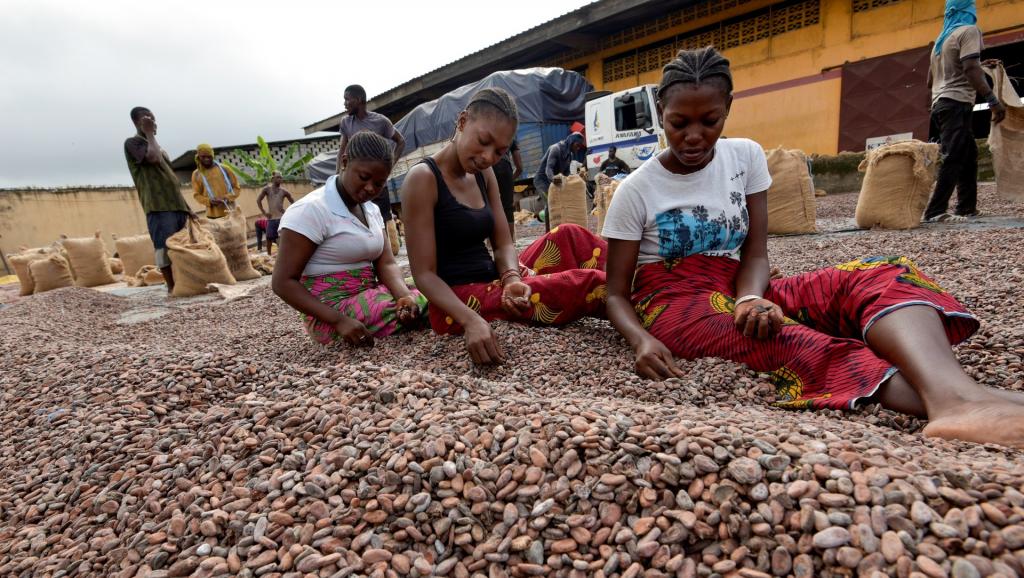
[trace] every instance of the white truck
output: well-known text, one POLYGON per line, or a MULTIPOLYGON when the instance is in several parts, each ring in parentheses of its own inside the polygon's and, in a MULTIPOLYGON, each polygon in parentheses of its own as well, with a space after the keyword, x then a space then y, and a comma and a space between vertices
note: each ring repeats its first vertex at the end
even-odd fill
POLYGON ((616 92, 596 91, 587 94, 585 106, 585 121, 588 150, 586 164, 591 178, 595 177, 602 162, 608 158, 608 151, 611 146, 617 147, 616 156, 626 162, 631 169, 636 169, 645 161, 667 146, 665 133, 655 108, 657 85, 648 84, 616 92))

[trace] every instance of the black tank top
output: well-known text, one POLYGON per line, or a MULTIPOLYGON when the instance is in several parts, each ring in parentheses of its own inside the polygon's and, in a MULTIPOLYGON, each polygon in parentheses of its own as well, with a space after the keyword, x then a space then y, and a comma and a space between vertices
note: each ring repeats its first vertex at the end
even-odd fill
POLYGON ((476 180, 484 201, 484 208, 471 208, 458 201, 450 192, 434 159, 428 157, 423 160, 434 174, 437 188, 437 202, 434 209, 437 272, 440 278, 450 286, 493 281, 498 278, 497 268, 492 256, 483 241, 492 235, 494 227, 494 217, 489 205, 484 176, 477 173, 476 180))

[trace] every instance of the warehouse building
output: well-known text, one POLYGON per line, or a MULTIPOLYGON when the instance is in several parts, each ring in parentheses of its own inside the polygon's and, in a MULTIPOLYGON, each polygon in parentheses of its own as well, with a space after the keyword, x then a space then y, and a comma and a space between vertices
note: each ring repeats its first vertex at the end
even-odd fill
MULTIPOLYGON (((679 49, 715 45, 733 62, 736 98, 727 128, 728 135, 751 137, 767 147, 783 146, 821 154, 864 150, 868 143, 891 137, 927 138, 929 95, 926 84, 930 45, 941 30, 944 0, 697 0, 599 0, 375 96, 368 107, 397 120, 416 106, 497 70, 555 65, 580 72, 599 90, 616 91, 647 83, 657 83, 661 68, 679 49)), ((1024 76, 1024 0, 978 0, 979 25, 985 34, 986 48, 981 57, 1003 59, 1011 76, 1024 76)), ((307 132, 336 131, 341 113, 304 127, 307 132)), ((981 135, 987 133, 987 113, 981 112, 976 120, 981 135)))

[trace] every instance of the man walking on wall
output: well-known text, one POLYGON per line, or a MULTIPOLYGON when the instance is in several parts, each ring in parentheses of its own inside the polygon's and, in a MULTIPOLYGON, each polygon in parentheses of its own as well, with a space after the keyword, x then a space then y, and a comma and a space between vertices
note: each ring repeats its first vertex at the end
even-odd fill
POLYGON ((196 163, 197 167, 192 176, 191 180, 195 200, 207 208, 206 214, 207 218, 213 219, 225 217, 240 193, 240 189, 237 178, 231 169, 214 161, 214 149, 208 144, 197 145, 196 163))
MULTIPOLYGON (((344 153, 348 140, 358 132, 365 130, 375 133, 394 142, 393 158, 397 160, 402 154, 405 146, 405 140, 401 134, 387 117, 381 114, 367 110, 367 99, 365 89, 359 85, 349 85, 344 92, 344 103, 347 114, 342 118, 339 129, 341 134, 340 145, 337 157, 337 172, 340 173, 344 153)), ((386 187, 373 201, 379 208, 385 223, 391 221, 393 217, 388 189, 386 187)))
POLYGON ((987 83, 981 66, 982 34, 978 27, 974 0, 947 0, 943 28, 936 41, 931 58, 928 79, 932 99, 931 122, 939 131, 942 160, 934 190, 924 216, 925 222, 963 222, 969 217, 977 216, 977 147, 972 128, 972 113, 977 93, 988 102, 994 124, 999 124, 1005 117, 1006 109, 987 83), (957 204, 953 216, 946 211, 953 189, 957 188, 957 204))
POLYGON ((170 159, 156 140, 157 127, 153 113, 145 107, 134 107, 129 114, 137 130, 136 134, 125 141, 124 146, 125 158, 146 217, 148 231, 155 249, 155 263, 160 269, 170 294, 174 287, 174 280, 166 248, 166 240, 185 226, 187 219, 192 213, 181 192, 178 180, 170 166, 170 159))

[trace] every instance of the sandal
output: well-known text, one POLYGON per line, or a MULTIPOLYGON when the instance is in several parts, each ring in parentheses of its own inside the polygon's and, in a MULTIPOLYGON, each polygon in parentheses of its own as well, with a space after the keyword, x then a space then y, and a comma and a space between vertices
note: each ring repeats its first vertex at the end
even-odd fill
POLYGON ((968 221, 967 217, 959 215, 955 215, 947 213, 943 213, 924 220, 925 223, 964 223, 968 221))

